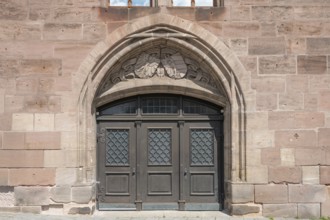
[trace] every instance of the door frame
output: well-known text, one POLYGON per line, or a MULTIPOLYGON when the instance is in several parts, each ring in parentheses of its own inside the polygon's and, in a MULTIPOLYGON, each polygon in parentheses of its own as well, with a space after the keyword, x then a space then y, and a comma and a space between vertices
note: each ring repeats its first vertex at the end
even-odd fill
MULTIPOLYGON (((152 95, 136 96, 139 104, 137 114, 128 116, 107 116, 101 115, 96 118, 98 124, 104 122, 134 122, 136 129, 136 138, 141 134, 141 126, 145 123, 157 121, 178 123, 179 138, 179 151, 182 151, 185 137, 183 137, 184 131, 184 126, 186 122, 207 122, 216 121, 217 125, 220 130, 220 142, 217 146, 218 150, 217 157, 218 162, 217 169, 217 173, 218 177, 217 181, 218 189, 218 202, 219 206, 218 210, 222 210, 224 207, 224 163, 223 122, 222 109, 220 115, 214 116, 199 116, 193 115, 182 117, 183 114, 181 109, 183 100, 187 96, 166 94, 150 94, 152 95), (178 115, 172 115, 160 118, 159 115, 141 115, 140 109, 141 97, 158 96, 172 96, 180 99, 180 109, 178 115)), ((100 206, 98 199, 100 187, 99 186, 100 174, 100 158, 99 145, 97 144, 97 180, 98 185, 97 190, 97 206, 99 210, 142 210, 142 204, 141 195, 139 195, 139 191, 141 180, 138 179, 142 176, 138 175, 135 175, 136 189, 135 194, 136 192, 135 208, 132 204, 125 208, 113 206, 114 207, 100 206)), ((183 153, 179 153, 179 191, 178 210, 186 210, 184 197, 185 197, 183 185, 185 168, 181 161, 185 155, 183 153)), ((135 160, 136 174, 138 173, 139 160, 141 160, 141 155, 137 153, 135 155, 136 159, 135 160)), ((199 99, 188 97, 187 98, 206 103, 216 106, 213 104, 199 99)), ((99 133, 99 125, 97 125, 98 135, 98 140, 103 137, 99 133)), ((137 141, 135 152, 138 152, 139 144, 137 141)), ((107 106, 117 102, 117 101, 104 105, 107 106)), ((118 100, 118 102, 125 101, 126 99, 118 100)), ((206 206, 200 205, 205 208, 202 210, 207 210, 206 206)), ((194 207, 190 210, 196 210, 194 207)), ((221 109, 218 105, 217 108, 221 109)))

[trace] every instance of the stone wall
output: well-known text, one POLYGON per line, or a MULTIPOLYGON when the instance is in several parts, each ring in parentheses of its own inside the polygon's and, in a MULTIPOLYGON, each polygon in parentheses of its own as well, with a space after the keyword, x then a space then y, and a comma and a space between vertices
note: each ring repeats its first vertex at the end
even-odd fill
POLYGON ((225 179, 230 184, 226 195, 232 214, 243 215, 252 214, 276 217, 317 217, 330 215, 330 161, 330 1, 323 0, 225 0, 223 8, 175 8, 166 6, 167 1, 160 1, 161 8, 107 8, 103 1, 93 0, 1 0, 0 6, 0 211, 80 213, 91 213, 95 204, 95 141, 79 138, 79 127, 86 127, 85 131, 95 136, 90 112, 79 112, 79 100, 86 77, 81 75, 81 69, 89 73, 93 66, 89 65, 85 58, 91 55, 96 60, 101 58, 95 51, 104 51, 109 48, 100 48, 99 42, 112 40, 109 36, 122 36, 121 27, 135 26, 135 20, 148 21, 147 17, 165 14, 201 26, 224 42, 240 61, 247 72, 238 78, 246 103, 245 115, 247 120, 246 131, 246 179, 225 179), (79 120, 80 113, 90 118, 85 123, 79 120))

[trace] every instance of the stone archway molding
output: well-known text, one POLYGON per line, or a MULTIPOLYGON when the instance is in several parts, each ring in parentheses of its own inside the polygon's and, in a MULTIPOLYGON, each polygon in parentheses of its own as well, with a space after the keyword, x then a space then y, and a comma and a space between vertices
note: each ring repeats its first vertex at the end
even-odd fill
MULTIPOLYGON (((97 44, 93 50, 81 65, 76 75, 74 83, 77 90, 79 111, 78 116, 78 128, 79 162, 82 171, 78 181, 83 182, 95 182, 95 153, 96 145, 95 134, 96 130, 95 121, 95 107, 110 101, 136 94, 160 92, 169 90, 174 93, 190 95, 199 98, 205 98, 224 107, 225 113, 224 130, 227 131, 224 138, 225 152, 225 182, 238 182, 246 180, 246 165, 245 150, 246 146, 245 135, 245 104, 244 95, 240 85, 240 78, 247 74, 241 63, 232 51, 216 36, 195 23, 184 19, 166 14, 156 14, 134 20, 110 33, 105 40, 97 44), (114 73, 119 73, 125 61, 129 61, 132 56, 139 58, 143 52, 160 45, 164 45, 175 50, 180 50, 180 54, 189 55, 197 62, 213 81, 211 87, 208 83, 196 82, 202 77, 188 78, 186 73, 179 73, 177 78, 171 76, 165 66, 165 61, 161 62, 168 76, 164 82, 134 72, 134 77, 128 81, 126 75, 114 82, 110 80, 114 73), (109 80, 114 85, 105 86, 109 80), (126 82, 126 89, 123 88, 122 84, 126 82), (178 80, 184 80, 184 82, 177 83, 178 80), (147 80, 147 85, 141 79, 147 80)), ((136 59, 134 66, 138 65, 136 59)), ((156 75, 155 72, 149 74, 156 75)))

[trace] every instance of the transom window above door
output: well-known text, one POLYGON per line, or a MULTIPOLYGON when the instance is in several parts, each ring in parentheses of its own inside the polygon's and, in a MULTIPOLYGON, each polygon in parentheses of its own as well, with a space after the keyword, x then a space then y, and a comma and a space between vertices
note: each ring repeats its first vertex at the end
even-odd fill
POLYGON ((155 115, 190 116, 202 115, 207 116, 217 115, 221 114, 221 108, 211 103, 189 97, 182 96, 164 95, 147 95, 137 96, 123 100, 119 101, 100 107, 98 113, 99 116, 111 116, 120 115, 124 116, 145 115, 155 115))
MULTIPOLYGON (((179 7, 219 7, 223 5, 223 0, 171 0, 171 5, 168 6, 179 7)), ((158 0, 109 0, 110 7, 111 6, 134 7, 138 6, 147 7, 154 7, 158 5, 158 0)))

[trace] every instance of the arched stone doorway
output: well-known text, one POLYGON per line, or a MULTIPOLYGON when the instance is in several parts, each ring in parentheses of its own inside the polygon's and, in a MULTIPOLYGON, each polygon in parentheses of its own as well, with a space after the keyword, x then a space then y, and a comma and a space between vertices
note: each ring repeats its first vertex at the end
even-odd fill
POLYGON ((86 77, 78 80, 83 86, 80 92, 79 107, 79 121, 80 161, 86 172, 82 172, 81 180, 90 178, 96 180, 96 174, 93 170, 97 168, 96 151, 96 125, 95 121, 97 108, 111 102, 131 96, 156 93, 182 95, 204 100, 223 108, 224 119, 223 124, 224 135, 223 139, 224 145, 223 153, 224 157, 224 174, 225 194, 224 207, 230 207, 230 190, 231 182, 245 181, 245 101, 236 75, 242 76, 245 72, 239 61, 233 56, 228 48, 217 38, 200 27, 181 19, 166 15, 158 15, 155 21, 151 16, 137 21, 118 29, 115 33, 108 37, 108 41, 100 43, 92 53, 90 58, 86 59, 82 67, 93 65, 92 70, 87 72, 83 69, 80 71, 85 72, 86 77), (140 65, 139 59, 154 62, 152 54, 160 55, 156 60, 157 66, 149 65, 147 69, 140 65), (178 62, 175 71, 171 71, 170 60, 166 61, 166 57, 178 62), (181 65, 186 65, 187 70, 182 72, 181 65), (141 68, 145 75, 138 73, 141 68), (133 69, 133 74, 128 73, 133 69))

